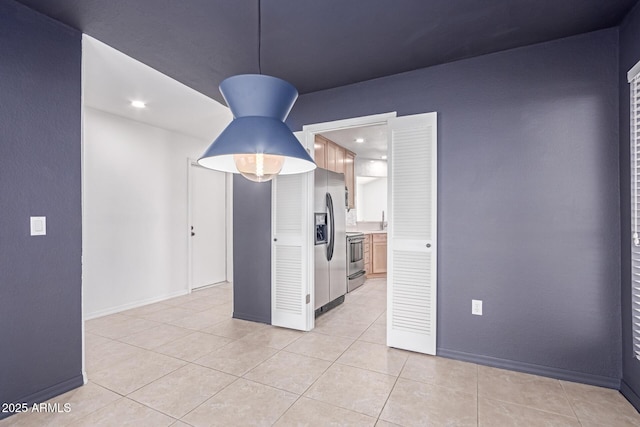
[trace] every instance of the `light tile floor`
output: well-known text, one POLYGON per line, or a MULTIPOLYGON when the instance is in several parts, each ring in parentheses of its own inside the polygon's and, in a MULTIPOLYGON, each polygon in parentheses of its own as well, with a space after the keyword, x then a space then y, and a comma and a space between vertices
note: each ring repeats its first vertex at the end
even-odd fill
POLYGON ((13 426, 352 426, 640 426, 640 414, 616 391, 387 348, 385 344, 386 312, 386 282, 378 279, 367 281, 363 287, 348 295, 344 304, 318 318, 314 332, 303 333, 230 318, 232 287, 227 284, 198 291, 188 295, 86 322, 86 363, 89 382, 85 386, 52 399, 49 403, 71 404, 70 413, 23 413, 0 421, 0 427, 13 426))

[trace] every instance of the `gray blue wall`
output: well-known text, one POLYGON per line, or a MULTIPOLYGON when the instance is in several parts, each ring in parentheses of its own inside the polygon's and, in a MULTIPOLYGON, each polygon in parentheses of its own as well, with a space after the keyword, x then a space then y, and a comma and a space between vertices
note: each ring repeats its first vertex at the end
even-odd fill
POLYGON ((233 317, 241 319, 271 324, 271 183, 254 183, 236 174, 233 181, 233 218, 234 300, 233 317))
POLYGON ((631 324, 631 279, 630 256, 631 241, 630 194, 630 140, 629 129, 630 123, 629 86, 627 82, 627 73, 640 59, 640 3, 627 16, 620 29, 620 151, 621 225, 622 281, 622 363, 623 369, 621 390, 630 401, 640 410, 640 362, 633 357, 633 348, 631 324))
POLYGON ((471 59, 301 96, 287 121, 294 131, 308 124, 393 111, 400 116, 434 111, 438 113, 438 223, 439 243, 438 282, 438 353, 445 356, 614 387, 618 387, 621 374, 620 269, 618 66, 618 30, 613 29, 471 59), (484 316, 471 315, 471 299, 484 300, 484 316))
MULTIPOLYGON (((639 391, 638 370, 621 351, 620 301, 628 318, 628 292, 621 295, 620 260, 628 245, 628 236, 620 238, 619 186, 628 194, 624 115, 618 116, 619 77, 638 52, 638 7, 622 29, 621 70, 618 66, 618 31, 608 30, 301 96, 288 121, 293 129, 312 123, 391 111, 404 115, 432 111, 439 113, 439 354, 613 386, 621 376, 623 355, 625 384, 639 391), (484 317, 470 315, 470 299, 484 299, 484 317)), ((0 0, 0 122, 3 130, 0 148, 0 343, 0 401, 40 401, 81 384, 81 191, 80 186, 81 110, 80 100, 81 34, 7 0, 0 0), (47 215, 48 236, 28 237, 28 218, 32 215, 47 215)), ((270 235, 270 187, 234 179, 234 195, 235 316, 269 321, 270 235)), ((623 284, 628 284, 628 258, 623 258, 623 284)), ((623 196, 623 230, 628 223, 623 196)), ((620 84, 622 106, 626 85, 620 84)))
POLYGON ((0 0, 0 207, 0 402, 40 402, 82 384, 81 249, 81 34, 10 0, 0 0), (47 236, 29 237, 29 216, 47 216, 47 236))

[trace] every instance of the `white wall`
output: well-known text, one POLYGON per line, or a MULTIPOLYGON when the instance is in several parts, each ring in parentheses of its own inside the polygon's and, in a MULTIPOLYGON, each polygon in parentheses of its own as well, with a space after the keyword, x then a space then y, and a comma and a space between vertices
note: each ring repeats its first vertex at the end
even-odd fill
POLYGON ((358 186, 358 196, 357 207, 358 221, 382 221, 382 211, 385 211, 385 222, 387 217, 387 178, 375 178, 365 184, 363 184, 358 186))
POLYGON ((187 179, 187 157, 198 158, 210 142, 155 127, 90 108, 85 106, 84 115, 83 161, 83 311, 86 319, 114 312, 188 292, 187 179))
POLYGON ((376 177, 386 177, 388 168, 386 160, 381 160, 364 158, 356 157, 355 164, 355 176, 376 177))

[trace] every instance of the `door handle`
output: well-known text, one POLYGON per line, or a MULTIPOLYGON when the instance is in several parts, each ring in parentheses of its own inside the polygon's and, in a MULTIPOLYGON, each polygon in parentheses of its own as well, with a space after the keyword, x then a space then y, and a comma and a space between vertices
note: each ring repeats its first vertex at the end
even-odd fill
POLYGON ((327 192, 326 195, 326 207, 328 211, 329 227, 329 232, 327 248, 327 260, 331 262, 333 255, 334 251, 335 239, 335 228, 334 211, 332 199, 331 194, 327 192))

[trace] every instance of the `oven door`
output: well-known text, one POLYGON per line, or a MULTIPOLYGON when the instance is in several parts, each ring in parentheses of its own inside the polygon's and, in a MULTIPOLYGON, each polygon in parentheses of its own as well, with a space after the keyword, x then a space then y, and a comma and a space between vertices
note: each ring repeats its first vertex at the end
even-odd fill
POLYGON ((347 255, 348 253, 348 276, 352 276, 352 275, 364 270, 364 237, 350 237, 348 240, 347 255))

